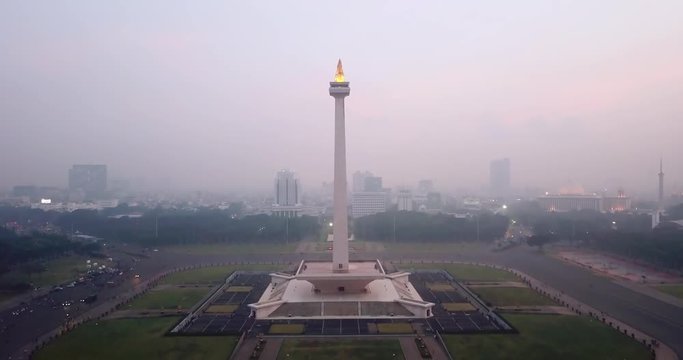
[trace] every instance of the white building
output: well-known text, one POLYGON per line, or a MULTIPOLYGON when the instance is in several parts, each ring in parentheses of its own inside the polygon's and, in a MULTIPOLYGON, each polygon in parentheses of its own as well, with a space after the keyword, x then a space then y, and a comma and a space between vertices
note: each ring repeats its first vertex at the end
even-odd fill
POLYGON ((355 218, 371 215, 378 213, 385 212, 387 209, 388 197, 386 192, 356 192, 352 194, 352 216, 355 218))
POLYGON ((546 195, 538 198, 538 202, 541 207, 547 211, 552 212, 562 212, 586 210, 602 211, 602 197, 594 194, 563 194, 559 195, 551 194, 546 195))
POLYGON ((398 211, 412 211, 414 210, 414 206, 412 193, 408 190, 400 190, 397 195, 397 199, 398 211))
POLYGON ((293 171, 286 170, 282 170, 277 173, 275 181, 275 202, 272 206, 271 211, 273 215, 287 217, 296 217, 301 215, 302 207, 300 199, 300 184, 293 171))
POLYGON ((619 212, 631 210, 631 198, 626 195, 623 190, 619 190, 616 196, 603 196, 596 194, 547 194, 538 198, 539 205, 547 211, 552 212, 560 212, 588 210, 607 212, 619 212))

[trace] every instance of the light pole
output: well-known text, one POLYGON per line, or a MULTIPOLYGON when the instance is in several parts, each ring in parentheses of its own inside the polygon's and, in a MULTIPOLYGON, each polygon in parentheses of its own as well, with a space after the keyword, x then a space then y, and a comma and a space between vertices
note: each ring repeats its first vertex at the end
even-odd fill
POLYGON ((393 238, 395 244, 397 242, 396 233, 396 214, 394 214, 393 217, 393 238))
POLYGON ((288 233, 288 229, 289 217, 286 217, 286 245, 288 245, 288 237, 289 237, 288 233))

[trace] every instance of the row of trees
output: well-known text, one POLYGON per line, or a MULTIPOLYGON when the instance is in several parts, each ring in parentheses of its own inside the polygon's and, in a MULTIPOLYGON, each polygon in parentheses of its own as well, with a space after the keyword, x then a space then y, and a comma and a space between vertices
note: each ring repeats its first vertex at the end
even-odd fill
POLYGON ((120 241, 150 245, 204 243, 227 243, 273 241, 279 242, 294 241, 316 237, 320 228, 318 218, 307 216, 289 219, 266 215, 258 215, 236 218, 230 210, 202 209, 195 211, 154 209, 147 212, 141 217, 129 217, 113 218, 94 211, 79 210, 62 216, 56 220, 56 224, 65 229, 73 228, 85 233, 101 237, 110 241, 120 241))
POLYGON ((99 211, 93 210, 79 210, 69 213, 63 213, 26 208, 0 207, 0 223, 8 223, 15 222, 25 227, 29 227, 44 224, 52 224, 62 229, 67 233, 78 232, 103 238, 107 241, 120 241, 145 245, 180 244, 199 243, 272 241, 285 242, 317 237, 321 227, 318 218, 305 216, 291 219, 265 215, 248 216, 240 218, 239 214, 243 211, 243 206, 237 203, 224 210, 202 208, 198 210, 133 209, 124 204, 116 208, 99 211), (145 213, 140 217, 111 217, 132 212, 145 213))
POLYGON ((622 256, 640 260, 646 262, 663 267, 683 271, 683 231, 676 229, 657 229, 649 233, 626 233, 618 231, 607 232, 598 234, 590 240, 590 246, 602 250, 618 254, 622 256))
POLYGON ((31 260, 57 256, 68 252, 72 252, 82 254, 87 254, 96 252, 100 249, 100 245, 96 243, 73 241, 62 235, 34 233, 30 235, 24 235, 20 236, 10 230, 0 228, 0 264, 7 266, 31 260))
MULTIPOLYGON (((535 202, 518 203, 510 209, 510 213, 513 218, 533 228, 534 235, 527 240, 528 245, 541 247, 551 242, 558 241, 579 242, 589 247, 669 268, 683 270, 683 231, 674 227, 661 226, 653 231, 651 227, 651 216, 647 214, 617 213, 603 213, 589 210, 561 213, 549 213, 540 208, 535 202)), ((683 218, 683 204, 672 208, 667 211, 670 219, 683 218)))
POLYGON ((591 235, 616 229, 628 233, 633 232, 646 233, 651 231, 651 216, 646 214, 616 213, 604 213, 592 210, 585 210, 569 212, 548 212, 541 208, 537 202, 520 202, 510 207, 509 214, 512 218, 521 223, 532 228, 535 234, 539 235, 546 234, 552 234, 557 240, 588 240, 591 235))
POLYGON ((473 241, 478 239, 486 241, 491 241, 502 237, 508 229, 509 219, 505 216, 486 213, 470 218, 458 218, 444 214, 428 214, 420 212, 392 211, 355 219, 353 232, 356 238, 363 240, 408 242, 413 241, 434 241, 438 242, 461 241, 473 241))

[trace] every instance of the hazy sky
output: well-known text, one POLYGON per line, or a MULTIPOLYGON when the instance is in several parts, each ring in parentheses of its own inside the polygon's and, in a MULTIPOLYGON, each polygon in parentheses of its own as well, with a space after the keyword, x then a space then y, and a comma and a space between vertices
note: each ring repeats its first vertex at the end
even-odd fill
POLYGON ((144 178, 150 184, 186 189, 270 189, 276 170, 285 167, 296 170, 305 186, 314 187, 332 178, 333 102, 327 90, 340 56, 352 90, 347 102, 348 172, 364 168, 384 177, 387 186, 411 184, 422 178, 432 178, 440 189, 477 188, 488 182, 489 160, 500 157, 511 157, 513 185, 555 189, 571 183, 591 188, 624 186, 628 192, 655 190, 659 158, 663 155, 668 185, 683 191, 683 17, 683 1, 383 1, 286 1, 51 1, 3 0, 0 4, 0 188, 22 183, 65 186, 68 167, 74 163, 106 163, 112 178, 144 178))

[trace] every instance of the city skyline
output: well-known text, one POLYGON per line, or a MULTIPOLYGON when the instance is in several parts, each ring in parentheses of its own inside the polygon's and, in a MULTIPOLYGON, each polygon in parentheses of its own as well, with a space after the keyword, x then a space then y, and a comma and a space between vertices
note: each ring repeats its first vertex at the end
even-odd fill
MULTIPOLYGON (((509 173, 510 169, 509 158, 491 160, 489 165, 487 182, 471 187, 447 185, 445 186, 437 181, 439 192, 451 193, 458 193, 462 196, 472 195, 497 196, 536 196, 544 193, 561 194, 615 194, 626 191, 629 195, 638 197, 643 200, 655 200, 660 202, 670 196, 683 193, 677 184, 663 186, 662 160, 660 158, 660 170, 656 175, 659 180, 655 188, 637 189, 630 189, 620 185, 615 185, 608 187, 586 187, 579 182, 569 181, 561 186, 553 187, 532 186, 527 184, 518 184, 510 185, 509 173), (500 169, 495 170, 496 176, 493 172, 502 162, 506 163, 504 174, 506 189, 504 194, 494 188, 491 183, 499 174, 500 169)), ((390 182, 391 186, 382 187, 383 178, 374 175, 370 170, 355 170, 347 175, 347 182, 351 181, 352 187, 348 188, 348 195, 360 191, 371 191, 363 190, 366 185, 372 187, 372 191, 397 191, 414 189, 419 192, 423 182, 427 181, 434 187, 434 179, 425 180, 420 178, 412 183, 404 183, 390 182), (356 189, 359 184, 361 189, 356 189), (371 185, 367 184, 370 180, 371 185)), ((254 194, 273 192, 267 188, 258 186, 245 189, 238 189, 226 187, 216 189, 204 188, 152 188, 130 185, 130 179, 115 178, 114 182, 126 184, 126 188, 118 188, 119 191, 146 192, 162 191, 193 192, 197 191, 224 194, 239 192, 254 194)), ((10 193, 27 188, 38 188, 71 191, 70 176, 73 167, 103 167, 106 173, 107 164, 74 164, 68 173, 66 185, 58 186, 51 184, 31 183, 15 184, 5 189, 0 188, 0 192, 4 191, 10 193)), ((301 187, 302 182, 295 170, 283 168, 277 171, 279 177, 281 173, 288 173, 295 176, 299 195, 307 193, 301 187)), ((317 194, 321 191, 325 192, 325 187, 333 182, 324 181, 319 184, 309 184, 307 192, 317 194)), ((105 182, 103 190, 113 190, 105 182)), ((277 192, 277 178, 276 180, 276 194, 277 192)), ((100 195, 104 191, 100 189, 100 195)))
POLYGON ((333 76, 325 65, 342 55, 352 74, 358 98, 351 99, 348 164, 350 169, 366 168, 382 174, 388 187, 413 183, 424 177, 436 178, 443 189, 478 188, 488 181, 488 161, 504 156, 514 160, 515 185, 553 189, 575 183, 590 189, 623 187, 632 192, 656 192, 657 159, 667 160, 667 192, 683 189, 683 168, 679 160, 677 135, 680 124, 683 50, 679 40, 683 27, 674 15, 683 11, 680 1, 663 2, 644 8, 634 1, 591 4, 547 4, 528 1, 491 7, 475 4, 436 4, 421 6, 407 2, 387 4, 352 3, 340 10, 316 2, 293 6, 276 3, 266 5, 209 3, 189 10, 170 2, 161 13, 157 4, 61 5, 46 3, 36 12, 30 4, 10 2, 0 5, 0 22, 6 37, 0 38, 0 117, 4 120, 0 138, 1 161, 0 189, 22 184, 66 186, 63 170, 74 163, 107 163, 111 178, 144 178, 150 188, 191 189, 267 189, 272 172, 285 165, 296 170, 309 185, 332 179, 326 162, 332 155, 328 105, 318 89, 333 76), (329 29, 321 20, 338 10, 343 27, 329 29), (295 26, 283 26, 304 10, 308 15, 295 26), (254 30, 256 38, 241 38, 242 28, 254 30))

